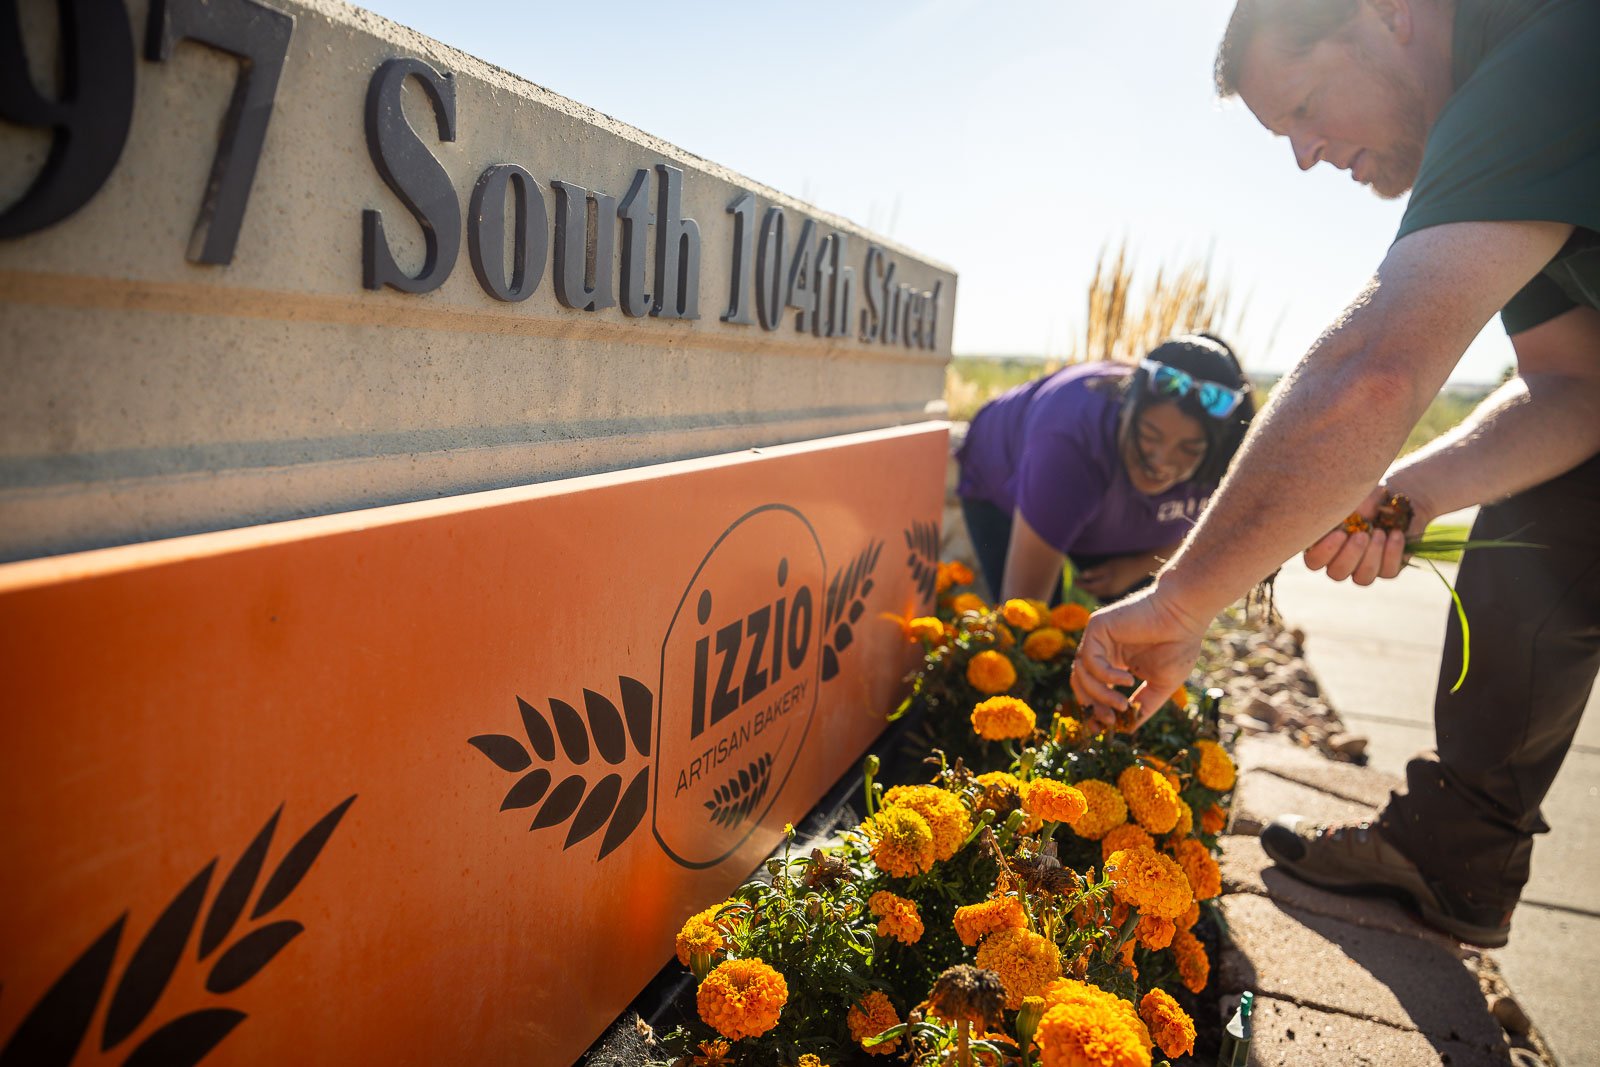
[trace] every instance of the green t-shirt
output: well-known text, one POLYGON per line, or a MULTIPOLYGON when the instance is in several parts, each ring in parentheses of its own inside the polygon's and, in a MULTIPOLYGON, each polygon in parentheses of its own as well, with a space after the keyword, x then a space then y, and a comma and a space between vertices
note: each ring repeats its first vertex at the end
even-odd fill
POLYGON ((1516 334, 1579 305, 1600 308, 1600 4, 1593 0, 1458 0, 1453 35, 1454 91, 1428 135, 1420 171, 1396 238, 1428 227, 1452 222, 1526 220, 1570 223, 1577 228, 1555 258, 1505 305, 1501 316, 1508 334, 1516 334))

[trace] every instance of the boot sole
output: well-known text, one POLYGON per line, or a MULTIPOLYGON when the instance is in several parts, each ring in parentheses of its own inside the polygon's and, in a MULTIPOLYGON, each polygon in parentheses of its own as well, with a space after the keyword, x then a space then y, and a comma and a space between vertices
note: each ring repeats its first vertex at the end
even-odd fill
POLYGON ((1306 872, 1294 862, 1277 854, 1264 844, 1264 850, 1277 866, 1302 882, 1341 894, 1385 896, 1402 905, 1425 925, 1472 946, 1491 949, 1504 947, 1509 941, 1509 927, 1488 927, 1467 923, 1449 915, 1404 887, 1385 882, 1349 881, 1306 872))

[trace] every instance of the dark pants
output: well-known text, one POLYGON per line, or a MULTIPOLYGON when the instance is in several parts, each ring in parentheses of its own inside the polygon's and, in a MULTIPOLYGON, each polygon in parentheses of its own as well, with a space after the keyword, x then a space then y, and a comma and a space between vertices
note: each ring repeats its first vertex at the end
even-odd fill
MULTIPOLYGON (((991 603, 999 598, 1013 524, 1013 515, 996 505, 987 501, 962 497, 963 514, 981 573, 987 585, 991 603)), ((1074 568, 1079 570, 1096 566, 1114 557, 1079 553, 1068 556, 1074 568)), ((1061 583, 1057 581, 1048 600, 1052 606, 1060 603, 1063 595, 1061 583)), ((1149 581, 1138 584, 1120 596, 1142 587, 1149 581)))
POLYGON ((1388 836, 1433 880, 1474 911, 1509 913, 1528 878, 1533 835, 1550 830, 1538 810, 1570 747, 1600 663, 1600 456, 1565 474, 1481 511, 1471 536, 1529 541, 1544 548, 1491 548, 1466 552, 1456 582, 1470 627, 1471 668, 1459 693, 1449 692, 1461 669, 1462 639, 1453 611, 1450 616, 1435 706, 1437 749, 1409 761, 1405 792, 1393 795, 1381 822, 1388 836))

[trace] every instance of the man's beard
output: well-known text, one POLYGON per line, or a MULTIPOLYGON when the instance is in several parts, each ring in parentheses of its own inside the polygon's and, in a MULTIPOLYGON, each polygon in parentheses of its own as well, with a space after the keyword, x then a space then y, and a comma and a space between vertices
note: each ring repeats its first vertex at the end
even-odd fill
POLYGON ((1396 71, 1370 60, 1363 52, 1363 66, 1387 88, 1390 102, 1389 112, 1392 124, 1400 133, 1398 139, 1383 151, 1372 151, 1373 174, 1368 184, 1377 196, 1386 200, 1398 198, 1410 190, 1416 179, 1422 162, 1427 132, 1424 102, 1420 88, 1404 79, 1396 71))

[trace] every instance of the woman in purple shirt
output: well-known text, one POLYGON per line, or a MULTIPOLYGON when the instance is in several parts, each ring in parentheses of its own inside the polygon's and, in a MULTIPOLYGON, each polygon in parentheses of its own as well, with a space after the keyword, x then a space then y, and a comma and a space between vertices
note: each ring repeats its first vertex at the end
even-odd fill
POLYGON ((1058 599, 1063 561, 1071 558, 1079 586, 1101 599, 1114 599, 1141 585, 1174 552, 1223 475, 1255 412, 1249 383, 1230 347, 1211 335, 1199 333, 1164 341, 1136 366, 1111 363, 1078 364, 1012 389, 983 407, 974 418, 958 456, 961 470, 958 490, 978 561, 995 598, 1058 599))

